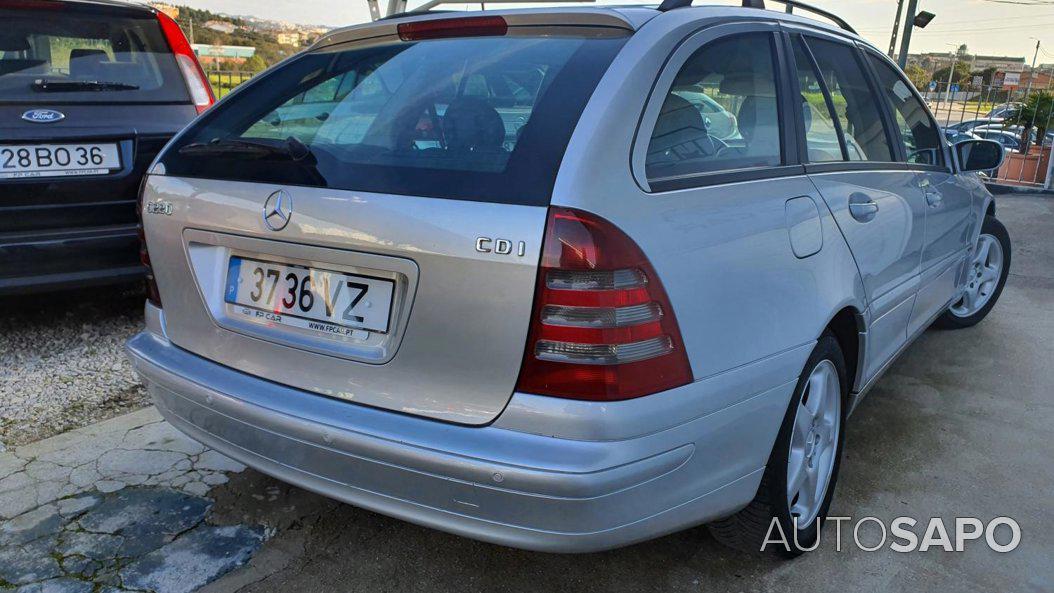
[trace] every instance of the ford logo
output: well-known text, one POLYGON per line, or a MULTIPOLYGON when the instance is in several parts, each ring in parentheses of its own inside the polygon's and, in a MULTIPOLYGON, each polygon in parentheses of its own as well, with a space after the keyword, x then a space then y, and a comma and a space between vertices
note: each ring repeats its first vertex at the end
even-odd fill
POLYGON ((65 114, 58 111, 47 109, 34 109, 24 112, 21 116, 23 120, 35 123, 52 123, 65 119, 65 114))

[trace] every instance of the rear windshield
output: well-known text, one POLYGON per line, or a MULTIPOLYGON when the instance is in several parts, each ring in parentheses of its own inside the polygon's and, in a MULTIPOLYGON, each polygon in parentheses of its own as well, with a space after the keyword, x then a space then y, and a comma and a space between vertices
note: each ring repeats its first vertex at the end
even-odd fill
POLYGON ((377 42, 304 55, 255 80, 202 118, 165 153, 162 161, 170 175, 267 182, 493 202, 547 205, 557 170, 572 131, 597 82, 626 38, 616 30, 581 29, 581 34, 540 35, 511 30, 508 36, 441 39, 413 42, 377 42), (273 153, 250 149, 260 145, 276 147, 273 153))
POLYGON ((55 3, 53 7, 46 8, 0 8, 0 92, 0 102, 60 104, 93 102, 189 102, 189 97, 176 64, 155 17, 146 11, 117 12, 104 8, 55 3))

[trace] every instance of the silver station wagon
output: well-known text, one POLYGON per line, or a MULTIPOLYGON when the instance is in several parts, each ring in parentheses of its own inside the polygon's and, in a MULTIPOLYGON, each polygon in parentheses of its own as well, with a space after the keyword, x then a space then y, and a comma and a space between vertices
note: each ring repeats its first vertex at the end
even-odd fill
POLYGON ((893 360, 932 323, 961 328, 983 320, 999 297, 1010 265, 1010 241, 978 172, 1000 166, 1002 147, 981 139, 950 146, 913 87, 893 63, 831 14, 834 24, 756 7, 689 6, 686 0, 668 0, 657 8, 569 8, 403 14, 336 31, 230 94, 175 138, 153 164, 143 188, 141 209, 152 282, 146 330, 129 341, 127 351, 165 418, 197 440, 266 474, 360 507, 468 537, 535 550, 577 553, 617 547, 704 523, 726 544, 756 551, 775 524, 805 547, 815 541, 835 490, 848 415, 893 360))

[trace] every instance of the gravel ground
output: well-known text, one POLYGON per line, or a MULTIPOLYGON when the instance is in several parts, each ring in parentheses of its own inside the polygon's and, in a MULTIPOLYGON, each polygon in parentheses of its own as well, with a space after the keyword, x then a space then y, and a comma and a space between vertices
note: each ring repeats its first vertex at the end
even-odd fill
POLYGON ((146 406, 147 398, 123 353, 124 341, 140 329, 143 324, 141 291, 128 288, 101 287, 86 291, 0 298, 0 425, 0 449, 34 441, 146 406))

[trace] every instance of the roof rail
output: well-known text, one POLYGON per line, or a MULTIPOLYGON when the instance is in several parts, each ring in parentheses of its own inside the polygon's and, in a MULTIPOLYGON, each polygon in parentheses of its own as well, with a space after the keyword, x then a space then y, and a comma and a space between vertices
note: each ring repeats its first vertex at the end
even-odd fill
MULTIPOLYGON (((475 4, 475 2, 467 2, 463 0, 429 0, 412 11, 407 10, 407 0, 389 0, 387 13, 384 18, 405 14, 410 12, 417 13, 427 12, 435 7, 446 4, 475 4)), ((597 0, 484 0, 478 3, 482 6, 486 4, 509 4, 547 2, 584 3, 591 3, 597 0)), ((375 21, 382 19, 377 0, 367 0, 371 15, 371 19, 375 21)))
MULTIPOLYGON (((796 0, 772 0, 785 5, 789 14, 795 8, 821 16, 830 20, 836 24, 842 29, 855 34, 857 33, 845 20, 830 12, 796 0)), ((693 0, 663 0, 657 10, 664 11, 691 6, 693 0)), ((742 0, 742 7, 765 9, 765 0, 742 0)))

